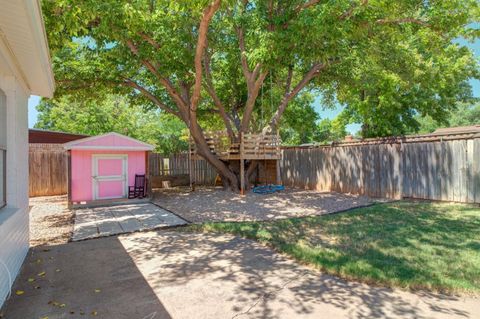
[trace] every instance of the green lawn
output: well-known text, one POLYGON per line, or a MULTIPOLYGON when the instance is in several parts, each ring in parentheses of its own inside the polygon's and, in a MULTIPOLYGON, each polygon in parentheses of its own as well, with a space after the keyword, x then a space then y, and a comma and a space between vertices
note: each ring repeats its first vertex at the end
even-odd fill
POLYGON ((415 289, 427 289, 436 291, 476 293, 480 292, 480 210, 478 206, 443 203, 405 202, 379 204, 338 214, 314 217, 296 218, 269 222, 213 223, 189 226, 186 231, 219 232, 230 233, 257 240, 291 256, 300 261, 314 266, 328 273, 364 282, 415 289))

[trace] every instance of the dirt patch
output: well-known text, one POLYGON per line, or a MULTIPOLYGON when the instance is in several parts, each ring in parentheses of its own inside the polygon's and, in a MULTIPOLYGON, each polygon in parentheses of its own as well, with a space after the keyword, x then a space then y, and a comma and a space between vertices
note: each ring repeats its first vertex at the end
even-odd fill
POLYGON ((200 188, 193 192, 189 192, 184 188, 175 188, 167 190, 157 190, 154 194, 154 202, 160 206, 169 210, 192 222, 198 223, 212 221, 241 221, 268 220, 315 215, 322 215, 367 205, 372 202, 368 197, 330 192, 319 192, 306 190, 290 189, 273 194, 265 195, 250 193, 244 196, 217 188, 200 188))
POLYGON ((49 196, 47 197, 38 197, 30 198, 30 206, 32 206, 30 213, 30 246, 47 245, 53 245, 62 244, 68 242, 72 236, 74 219, 74 215, 73 211, 69 210, 67 206, 67 196, 49 196))

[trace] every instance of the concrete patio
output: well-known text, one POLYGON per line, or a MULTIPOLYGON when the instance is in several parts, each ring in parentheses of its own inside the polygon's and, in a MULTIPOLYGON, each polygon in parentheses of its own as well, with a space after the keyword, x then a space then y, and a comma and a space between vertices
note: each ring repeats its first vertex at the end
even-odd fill
POLYGON ((76 241, 93 238, 109 236, 124 233, 147 230, 151 230, 164 227, 172 227, 186 224, 187 222, 174 214, 151 203, 138 203, 132 204, 79 209, 75 210, 75 217, 72 241, 76 241))
POLYGON ((414 293, 392 289, 375 287, 339 279, 297 264, 289 259, 255 242, 233 236, 186 233, 171 231, 155 231, 116 236, 53 246, 35 247, 30 251, 20 275, 15 282, 12 295, 1 312, 4 318, 14 319, 35 318, 137 318, 141 319, 178 318, 400 318, 477 318, 480 300, 472 297, 449 296, 423 292, 414 293))

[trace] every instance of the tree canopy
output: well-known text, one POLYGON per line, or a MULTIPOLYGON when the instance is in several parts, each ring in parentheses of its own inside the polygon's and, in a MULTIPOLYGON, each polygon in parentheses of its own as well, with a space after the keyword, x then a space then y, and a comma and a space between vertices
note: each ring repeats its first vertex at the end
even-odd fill
POLYGON ((419 133, 423 134, 432 132, 439 128, 448 127, 465 126, 476 125, 480 125, 480 103, 478 102, 474 104, 466 103, 459 103, 454 109, 450 111, 445 121, 438 121, 434 120, 431 116, 425 116, 417 115, 415 119, 419 122, 418 130, 413 130, 407 133, 419 133))
POLYGON ((330 105, 337 101, 346 105, 345 118, 363 123, 365 135, 383 135, 404 131, 417 113, 441 119, 461 96, 467 79, 479 76, 477 63, 471 51, 453 40, 461 37, 471 41, 480 32, 471 25, 478 20, 479 6, 477 0, 415 0, 395 1, 373 0, 340 0, 336 1, 302 0, 281 1, 269 0, 147 0, 85 0, 81 2, 70 0, 42 2, 58 88, 57 95, 68 94, 94 99, 105 91, 128 95, 133 103, 147 103, 181 119, 187 126, 200 154, 208 160, 234 189, 238 187, 238 175, 210 151, 204 136, 204 123, 221 123, 232 140, 237 140, 240 133, 276 131, 289 105, 302 98, 302 93, 311 89, 322 94, 324 105, 330 105), (261 101, 262 91, 270 93, 269 109, 261 101))
POLYGON ((97 135, 110 132, 115 132, 135 138, 156 146, 155 151, 164 154, 176 153, 188 150, 188 135, 186 126, 180 119, 168 114, 163 114, 157 109, 146 110, 140 105, 129 105, 128 99, 122 96, 114 95, 106 95, 101 101, 83 100, 76 100, 66 95, 54 100, 42 99, 37 107, 38 117, 36 128, 90 135, 97 135))

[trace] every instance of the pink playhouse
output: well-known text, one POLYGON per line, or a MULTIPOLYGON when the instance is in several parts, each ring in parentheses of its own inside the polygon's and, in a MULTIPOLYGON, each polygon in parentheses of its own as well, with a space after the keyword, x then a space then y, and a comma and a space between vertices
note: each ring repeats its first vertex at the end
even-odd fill
POLYGON ((140 183, 147 189, 145 176, 148 176, 148 152, 153 151, 153 146, 137 140, 117 133, 112 132, 107 134, 79 139, 63 145, 68 152, 68 197, 69 205, 81 205, 101 201, 112 201, 129 198, 129 192, 140 183), (142 175, 144 179, 140 179, 142 175))

